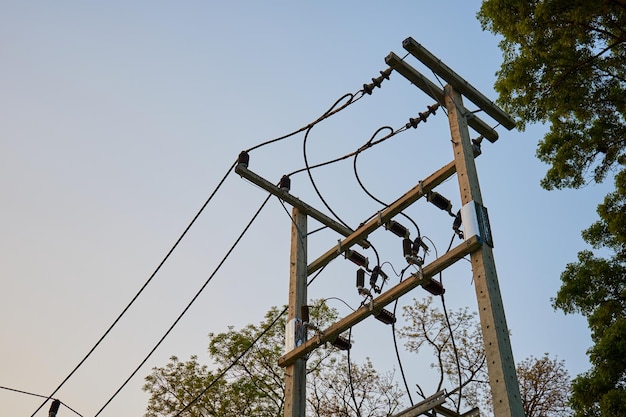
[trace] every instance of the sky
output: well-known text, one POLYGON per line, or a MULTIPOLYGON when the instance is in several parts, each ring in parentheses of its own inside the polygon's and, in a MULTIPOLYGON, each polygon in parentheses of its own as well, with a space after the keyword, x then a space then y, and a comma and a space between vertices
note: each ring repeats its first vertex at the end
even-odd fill
MULTIPOLYGON (((347 93, 356 93, 387 67, 384 59, 391 51, 403 57, 402 40, 413 37, 492 100, 497 98, 493 86, 501 58, 497 37, 483 31, 475 17, 480 1, 311 2, 107 1, 2 1, 0 40, 3 62, 0 68, 0 189, 3 195, 0 222, 0 386, 47 397, 79 363, 139 291, 214 190, 223 183, 175 251, 104 340, 54 396, 83 416, 138 416, 144 413, 149 395, 142 391, 143 378, 174 355, 184 360, 195 354, 207 364, 208 334, 260 322, 268 308, 288 303, 291 209, 272 197, 220 267, 223 259, 268 193, 229 171, 241 151, 307 126, 347 93), (207 285, 166 338, 119 393, 115 394, 207 281, 207 285)), ((476 160, 484 205, 488 208, 494 240, 494 254, 516 362, 545 353, 564 361, 572 376, 588 369, 589 332, 584 318, 552 310, 550 299, 559 291, 561 270, 586 246, 579 233, 597 218, 595 210, 609 185, 590 185, 580 190, 545 191, 538 184, 548 167, 535 158, 536 145, 548 128, 538 125, 521 132, 497 128, 501 138, 495 143, 483 142, 483 154, 476 160)), ((316 164, 354 152, 385 125, 397 130, 434 101, 396 72, 380 88, 313 128, 305 139, 302 133, 250 151, 250 170, 274 183, 288 173, 316 164)), ((357 162, 358 178, 370 193, 390 203, 453 158, 446 114, 440 110, 417 128, 408 130, 361 154, 357 162)), ((354 229, 383 207, 360 189, 352 159, 292 176, 291 193, 331 216, 312 186, 311 178, 331 210, 354 229)), ((309 299, 325 299, 344 316, 363 301, 354 289, 355 265, 339 257, 308 287, 309 299)), ((380 372, 397 369, 389 328, 370 318, 353 328, 353 359, 370 358, 380 372)), ((451 218, 423 200, 406 210, 433 244, 427 262, 444 253, 452 237, 451 218)), ((449 309, 477 308, 469 262, 461 261, 443 273, 449 309)), ((42 403, 42 398, 0 388, 0 408, 5 415, 30 417, 42 403)), ((382 261, 402 270, 401 243, 382 229, 370 235, 382 261)), ((431 384, 423 370, 431 359, 402 352, 411 386, 431 384)), ((311 234, 308 245, 309 263, 335 245, 340 236, 330 230, 311 234)), ((461 205, 455 176, 437 188, 458 210, 461 205)), ((438 85, 436 76, 409 55, 406 60, 438 85)), ((400 299, 400 307, 426 295, 418 289, 400 299)), ((399 278, 386 266, 391 286, 399 278)), ((63 406, 58 416, 77 415, 63 406)), ((47 416, 48 403, 35 415, 47 416)), ((374 252, 361 250, 374 263, 374 252)), ((490 126, 497 123, 478 113, 490 126)), ((310 231, 320 226, 310 219, 310 231)))

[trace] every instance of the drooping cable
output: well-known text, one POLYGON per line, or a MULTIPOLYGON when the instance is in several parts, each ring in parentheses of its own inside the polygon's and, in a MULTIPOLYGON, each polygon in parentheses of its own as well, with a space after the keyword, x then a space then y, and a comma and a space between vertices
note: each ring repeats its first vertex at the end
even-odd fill
POLYGON ((267 198, 263 202, 225 255, 204 283, 191 300, 171 325, 165 333, 148 354, 124 382, 94 416, 97 417, 110 403, 134 376, 147 361, 169 334, 182 318, 204 290, 228 258, 232 252, 239 243, 245 234, 256 219, 272 195, 268 194, 267 198))
POLYGON ((83 364, 91 355, 95 350, 108 335, 134 303, 157 274, 183 239, 199 217, 221 187, 234 168, 235 163, 233 163, 216 187, 195 215, 168 252, 158 265, 154 271, 127 305, 103 334, 94 345, 75 367, 63 380, 38 408, 32 413, 31 417, 34 417, 37 412, 55 395, 83 364))
MULTIPOLYGON (((350 353, 351 349, 347 349, 347 366, 349 382, 351 397, 354 403, 357 417, 361 417, 359 406, 356 400, 351 368, 351 362, 350 353)), ((348 335, 348 340, 351 340, 352 327, 350 327, 348 335)))
POLYGON ((248 149, 247 152, 250 152, 254 150, 279 141, 286 139, 309 129, 322 121, 343 110, 352 104, 364 97, 365 90, 361 90, 355 94, 353 93, 346 93, 335 102, 330 108, 314 121, 288 134, 258 144, 248 149), (346 99, 347 99, 345 103, 336 108, 334 108, 346 99))
POLYGON ((324 205, 338 221, 346 227, 350 228, 349 227, 346 222, 345 222, 334 212, 330 206, 323 197, 316 184, 311 173, 311 169, 308 162, 306 146, 308 136, 313 126, 311 126, 306 132, 304 137, 303 144, 303 155, 307 173, 311 183, 316 193, 324 205))
MULTIPOLYGON (((411 406, 414 405, 410 390, 408 384, 404 369, 400 355, 397 341, 396 332, 395 321, 391 325, 392 337, 397 360, 401 375, 411 406)), ((407 265, 401 272, 399 276, 401 282, 402 282, 404 274, 411 265, 407 265)), ((393 314, 396 316, 399 299, 396 299, 394 303, 393 314)))
MULTIPOLYGON (((8 387, 0 386, 0 389, 2 389, 14 392, 41 398, 45 398, 48 399, 47 395, 42 395, 29 392, 13 388, 8 387)), ((70 407, 66 404, 59 400, 58 400, 60 404, 64 406, 71 411, 76 414, 80 417, 84 417, 82 415, 72 408, 70 407)))
MULTIPOLYGON (((446 304, 443 292, 440 296, 446 324, 448 328, 450 333, 450 337, 453 348, 457 370, 459 382, 458 394, 457 413, 459 413, 462 399, 462 389, 463 385, 462 374, 459 356, 451 324, 450 322, 446 304)), ((454 233, 448 247, 446 253, 450 251, 454 239, 457 235, 454 233)), ((439 280, 442 285, 443 285, 442 271, 439 274, 440 279, 439 280)))

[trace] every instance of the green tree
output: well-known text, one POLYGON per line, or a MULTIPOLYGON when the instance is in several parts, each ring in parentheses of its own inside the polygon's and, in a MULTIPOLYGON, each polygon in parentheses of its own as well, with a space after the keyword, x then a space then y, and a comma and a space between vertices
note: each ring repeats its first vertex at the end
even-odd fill
MULTIPOLYGON (((197 357, 193 355, 187 362, 182 362, 176 357, 172 357, 167 365, 153 369, 151 374, 146 377, 144 388, 150 395, 145 417, 170 417, 180 415, 187 417, 280 416, 284 415, 284 370, 278 366, 278 359, 283 355, 286 316, 274 306, 266 313, 265 318, 259 325, 250 324, 239 330, 229 327, 228 331, 216 334, 209 334, 209 354, 215 366, 214 371, 199 363, 197 357)), ((322 347, 311 353, 307 361, 308 409, 317 417, 352 415, 357 408, 361 416, 378 415, 390 415, 400 404, 402 395, 390 375, 379 375, 368 359, 363 366, 351 363, 349 378, 345 355, 332 347, 322 347)), ((324 328, 337 319, 337 312, 321 302, 311 309, 310 320, 319 328, 324 328)))
POLYGON ((600 182, 614 175, 615 188, 598 207, 599 221, 583 232, 583 238, 595 249, 602 249, 607 258, 601 258, 588 250, 578 253, 578 261, 567 266, 561 276, 562 286, 552 305, 568 313, 580 313, 587 317, 594 345, 588 352, 592 368, 576 378, 573 386, 572 405, 577 416, 626 416, 626 327, 625 321, 626 252, 625 225, 626 170, 626 2, 618 0, 579 1, 559 0, 484 0, 478 15, 484 28, 503 37, 500 43, 504 60, 498 73, 495 87, 499 95, 498 102, 518 119, 522 128, 528 123, 540 122, 549 124, 549 132, 538 142, 537 157, 550 165, 541 184, 547 189, 570 187, 578 188, 591 181, 600 182))

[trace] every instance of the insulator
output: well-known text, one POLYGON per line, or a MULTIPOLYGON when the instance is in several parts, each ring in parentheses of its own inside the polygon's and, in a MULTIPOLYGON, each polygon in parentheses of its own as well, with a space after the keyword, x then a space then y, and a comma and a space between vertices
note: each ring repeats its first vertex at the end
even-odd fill
POLYGON ((424 253, 427 253, 429 250, 429 248, 425 243, 420 237, 418 237, 413 241, 413 245, 414 251, 416 251, 417 252, 420 246, 424 251, 424 253))
POLYGON ((385 79, 389 80, 390 75, 393 69, 392 68, 388 68, 388 69, 384 71, 380 71, 381 76, 374 78, 372 78, 372 83, 370 84, 365 84, 363 85, 363 89, 366 94, 371 95, 375 87, 376 87, 380 88, 382 83, 385 79))
POLYGON ((409 236, 409 231, 406 227, 394 220, 390 220, 389 222, 385 223, 384 228, 385 226, 385 229, 390 231, 399 237, 404 238, 409 236))
POLYGON ((439 107, 440 106, 439 103, 435 103, 435 104, 431 106, 427 106, 428 110, 429 113, 435 115, 436 113, 436 111, 439 107))
POLYGON ((357 270, 356 283, 357 288, 364 288, 365 278, 365 271, 362 269, 360 268, 357 270))
POLYGON ((249 154, 245 151, 243 151, 239 154, 238 159, 238 164, 244 165, 247 169, 249 162, 249 154))
POLYGON ((420 112, 419 115, 420 120, 424 122, 427 122, 427 117, 428 119, 429 113, 427 112, 420 112))
POLYGON ((307 305, 302 305, 301 308, 301 320, 306 323, 308 323, 310 319, 309 314, 309 306, 307 305))
POLYGON ((403 254, 405 257, 414 255, 413 254, 413 243, 410 239, 407 238, 403 239, 403 254))
POLYGON ((283 175, 279 183, 279 188, 283 191, 288 192, 290 189, 291 181, 289 177, 287 175, 283 175))
POLYGON ((331 344, 340 350, 349 350, 351 347, 351 342, 346 338, 340 335, 337 336, 337 337, 331 344))
POLYGON ((427 200, 440 209, 444 211, 451 212, 452 206, 451 202, 440 194, 436 192, 432 191, 427 194, 427 200))
POLYGON ((380 268, 381 267, 377 266, 373 268, 373 269, 370 276, 370 286, 375 287, 380 272, 380 268))
POLYGON ((49 417, 54 417, 56 416, 59 409, 61 403, 60 400, 56 399, 52 401, 52 403, 49 410, 49 417))
POLYGON ((357 265, 362 267, 367 268, 368 262, 368 258, 362 255, 355 251, 348 249, 345 253, 345 258, 351 261, 357 265))
POLYGON ((410 118, 408 123, 404 126, 408 129, 410 127, 417 128, 417 127, 421 120, 417 118, 410 118))
POLYGON ((396 322, 396 316, 391 312, 385 309, 381 309, 381 311, 377 314, 375 316, 378 320, 386 324, 392 324, 396 322))
POLYGON ((421 285, 427 291, 433 295, 438 296, 444 294, 445 290, 440 282, 432 279, 429 279, 427 283, 421 285))

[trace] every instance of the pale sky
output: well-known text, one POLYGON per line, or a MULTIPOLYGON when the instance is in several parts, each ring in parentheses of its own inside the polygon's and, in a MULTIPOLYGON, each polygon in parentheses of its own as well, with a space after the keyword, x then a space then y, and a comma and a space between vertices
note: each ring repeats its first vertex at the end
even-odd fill
MULTIPOLYGON (((242 150, 308 125, 346 93, 355 93, 387 67, 383 58, 392 51, 403 57, 402 40, 413 37, 491 99, 497 98, 492 88, 501 59, 497 38, 483 31, 475 17, 480 1, 310 2, 113 1, 101 3, 64 1, 3 1, 0 16, 0 91, 0 188, 2 192, 0 289, 0 386, 48 396, 88 352, 149 277, 242 150)), ((489 211, 495 244, 494 253, 516 361, 547 353, 564 361, 573 376, 589 368, 585 354, 591 342, 585 319, 553 311, 550 304, 560 285, 559 274, 585 245, 579 233, 596 219, 595 209, 609 186, 547 192, 538 185, 547 168, 534 157, 536 145, 546 128, 532 125, 524 133, 497 128, 501 139, 493 144, 485 142, 477 163, 484 203, 489 211)), ((55 396, 85 417, 95 415, 140 363, 212 273, 267 194, 232 173, 165 266, 95 352, 55 396)), ((140 371, 99 415, 106 416, 141 416, 149 398, 140 388, 151 367, 164 366, 172 354, 183 360, 196 353, 207 364, 207 335, 261 321, 268 308, 288 302, 290 218, 274 197, 195 303, 140 371)), ((305 148, 311 165, 355 151, 382 126, 400 127, 434 101, 395 72, 380 89, 312 129, 305 148)), ((441 110, 426 123, 399 135, 359 156, 357 173, 370 192, 389 203, 453 158, 447 118, 441 110)), ((358 187, 351 160, 311 171, 325 200, 353 229, 382 208, 358 187)), ((303 166, 303 134, 250 152, 250 169, 271 182, 303 166)), ((353 360, 370 357, 381 372, 398 368, 388 327, 370 318, 353 329, 353 360)), ((361 300, 354 287, 356 266, 339 257, 309 287, 309 298, 340 298, 355 308, 361 300)), ((407 211, 442 255, 452 237, 451 218, 422 200, 407 211)), ((476 307, 470 264, 463 261, 444 273, 449 308, 476 307)), ((29 417, 42 402, 40 398, 0 389, 2 415, 29 417)), ((382 229, 370 237, 383 259, 402 270, 400 242, 382 229)), ((328 214, 305 173, 293 176, 291 193, 328 214)), ((339 234, 322 231, 309 239, 309 262, 336 244, 339 234)), ((411 384, 430 385, 421 370, 431 358, 406 355, 404 366, 411 384)), ((436 189, 460 207, 455 177, 436 189)), ((439 85, 436 77, 410 56, 406 60, 439 85)), ((419 289, 400 299, 402 306, 426 295, 419 289)), ((328 301, 343 314, 350 312, 343 303, 328 301)), ((58 417, 76 415, 62 407, 58 417)), ((48 416, 47 404, 36 415, 48 416)), ((388 270, 392 285, 399 279, 388 270)), ((374 252, 362 251, 373 261, 374 252)))

